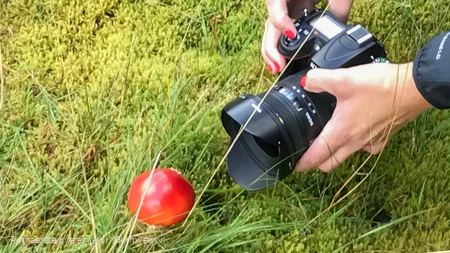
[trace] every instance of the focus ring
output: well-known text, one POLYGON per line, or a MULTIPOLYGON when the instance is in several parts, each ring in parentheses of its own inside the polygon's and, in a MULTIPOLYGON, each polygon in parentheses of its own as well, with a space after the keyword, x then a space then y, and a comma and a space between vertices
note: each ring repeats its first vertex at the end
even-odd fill
MULTIPOLYGON (((269 114, 276 123, 282 134, 286 143, 288 150, 290 154, 294 154, 295 150, 295 145, 292 137, 287 129, 287 124, 295 124, 295 121, 291 123, 291 120, 285 120, 291 118, 287 113, 285 106, 282 106, 277 99, 271 96, 273 94, 269 94, 265 99, 265 103, 261 103, 263 107, 269 114), (283 118, 283 123, 281 122, 279 118, 283 118), (270 107, 267 105, 270 104, 270 107)), ((292 160, 295 164, 295 156, 292 156, 292 160)))
POLYGON ((294 146, 284 124, 280 122, 278 117, 276 113, 265 103, 261 103, 261 105, 266 111, 270 116, 276 124, 282 135, 283 136, 288 148, 289 153, 293 153, 295 151, 294 146))
MULTIPOLYGON (((279 117, 283 120, 284 124, 288 131, 290 135, 292 142, 294 142, 294 136, 298 136, 302 142, 304 142, 302 134, 299 130, 300 130, 299 125, 300 124, 297 119, 297 115, 292 115, 291 111, 287 107, 290 105, 285 104, 280 100, 284 99, 284 96, 278 93, 274 93, 267 97, 267 103, 271 105, 272 110, 278 113, 279 117)), ((296 152, 295 143, 293 143, 293 148, 292 152, 296 152)), ((302 143, 301 146, 304 147, 307 143, 302 143)))

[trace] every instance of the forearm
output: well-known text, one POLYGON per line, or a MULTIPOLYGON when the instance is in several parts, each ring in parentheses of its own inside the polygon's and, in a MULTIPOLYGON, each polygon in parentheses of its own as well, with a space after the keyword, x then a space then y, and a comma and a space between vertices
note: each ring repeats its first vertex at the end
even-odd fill
POLYGON ((348 18, 353 2, 353 0, 329 0, 329 8, 333 15, 343 23, 347 23, 348 18))
POLYGON ((413 71, 414 62, 407 63, 398 65, 398 68, 392 70, 390 83, 394 83, 396 87, 395 95, 395 104, 399 106, 403 111, 407 112, 411 112, 410 117, 407 121, 413 120, 417 116, 426 110, 434 107, 424 97, 421 93, 417 86, 417 84, 414 79, 413 71))
POLYGON ((423 47, 417 53, 413 63, 413 73, 412 73, 414 82, 417 89, 423 98, 434 107, 440 109, 450 109, 450 31, 447 31, 436 36, 432 39, 423 47))

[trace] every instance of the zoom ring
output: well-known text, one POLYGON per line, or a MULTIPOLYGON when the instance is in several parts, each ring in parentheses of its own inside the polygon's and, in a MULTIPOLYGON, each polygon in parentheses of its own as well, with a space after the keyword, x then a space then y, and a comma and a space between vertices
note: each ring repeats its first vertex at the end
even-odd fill
MULTIPOLYGON (((296 152, 295 143, 295 139, 293 135, 300 136, 301 138, 301 133, 297 131, 301 128, 299 128, 296 116, 291 114, 289 109, 286 108, 287 104, 285 105, 281 100, 283 99, 281 94, 275 92, 266 97, 267 104, 270 104, 271 109, 274 113, 276 121, 283 125, 283 128, 286 128, 288 138, 284 141, 290 144, 289 151, 292 155, 296 152), (280 122, 280 117, 281 119, 284 122, 280 122), (296 130, 298 133, 294 134, 296 130)), ((292 156, 295 162, 295 156, 292 156)))
MULTIPOLYGON (((260 104, 263 108, 269 115, 276 124, 281 133, 288 148, 289 153, 293 153, 295 150, 294 145, 287 130, 286 131, 286 126, 281 121, 280 123, 279 116, 268 106, 264 102, 260 104)), ((267 99, 271 96, 269 96, 265 98, 267 99)))

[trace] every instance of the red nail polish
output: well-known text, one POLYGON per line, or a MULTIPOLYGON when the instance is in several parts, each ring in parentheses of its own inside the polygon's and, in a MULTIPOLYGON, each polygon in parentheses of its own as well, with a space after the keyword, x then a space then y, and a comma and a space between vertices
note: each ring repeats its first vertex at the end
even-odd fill
POLYGON ((276 62, 272 63, 275 65, 275 69, 279 72, 280 72, 280 67, 278 63, 276 62))
POLYGON ((272 69, 270 65, 268 63, 267 67, 270 73, 272 73, 272 69))
POLYGON ((294 39, 295 37, 294 31, 293 33, 291 30, 284 30, 283 33, 290 39, 294 39))
POLYGON ((303 87, 305 87, 306 83, 306 76, 302 77, 300 81, 300 85, 303 87))

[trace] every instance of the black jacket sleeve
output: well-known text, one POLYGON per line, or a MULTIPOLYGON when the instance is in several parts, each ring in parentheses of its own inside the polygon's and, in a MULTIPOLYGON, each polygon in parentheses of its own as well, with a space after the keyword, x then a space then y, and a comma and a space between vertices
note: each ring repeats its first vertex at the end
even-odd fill
POLYGON ((415 57, 413 64, 413 77, 416 85, 419 91, 426 100, 434 107, 440 109, 450 109, 450 31, 442 33, 432 39, 422 48, 418 52, 415 57))

